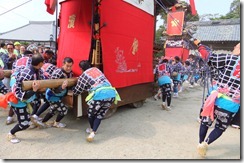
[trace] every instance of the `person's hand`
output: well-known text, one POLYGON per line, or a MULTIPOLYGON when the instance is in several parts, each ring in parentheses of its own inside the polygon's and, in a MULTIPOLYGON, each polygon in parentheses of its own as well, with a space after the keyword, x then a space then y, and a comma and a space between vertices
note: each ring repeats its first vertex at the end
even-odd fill
POLYGON ((240 43, 238 43, 234 48, 234 50, 232 52, 233 55, 240 55, 240 43))
POLYGON ((9 58, 11 58, 15 59, 17 57, 16 54, 12 53, 10 53, 9 56, 9 58))
POLYGON ((40 87, 40 82, 35 80, 34 80, 32 84, 33 91, 36 92, 40 87))
POLYGON ((197 39, 194 39, 193 43, 197 46, 199 45, 201 41, 197 39))
POLYGON ((62 89, 65 89, 68 85, 68 80, 65 80, 62 85, 62 89))

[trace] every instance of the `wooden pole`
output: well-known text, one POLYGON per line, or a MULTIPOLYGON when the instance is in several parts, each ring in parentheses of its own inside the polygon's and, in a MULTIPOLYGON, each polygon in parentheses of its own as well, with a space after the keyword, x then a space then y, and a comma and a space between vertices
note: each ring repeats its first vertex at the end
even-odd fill
MULTIPOLYGON (((60 79, 55 79, 41 80, 37 80, 40 82, 40 86, 39 90, 46 88, 56 88, 62 85, 62 84, 66 79, 68 82, 68 87, 73 86, 77 83, 78 78, 74 77, 76 78, 60 79)), ((23 81, 22 84, 22 88, 24 91, 32 89, 32 86, 33 80, 29 80, 31 81, 23 81)))

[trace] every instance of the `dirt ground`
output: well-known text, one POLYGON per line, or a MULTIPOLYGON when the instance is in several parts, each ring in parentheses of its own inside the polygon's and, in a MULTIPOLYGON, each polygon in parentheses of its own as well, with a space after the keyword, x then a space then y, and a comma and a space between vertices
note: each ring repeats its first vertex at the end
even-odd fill
MULTIPOLYGON (((28 129, 16 134, 22 141, 18 144, 12 144, 6 140, 6 135, 15 124, 5 125, 5 121, 8 113, 8 111, 0 109, 0 139, 0 158, 3 159, 203 159, 197 154, 196 149, 198 142, 198 137, 199 123, 196 121, 202 101, 202 88, 199 86, 194 88, 185 88, 178 98, 172 98, 172 111, 166 111, 161 109, 161 100, 156 101, 152 98, 147 99, 144 105, 140 108, 135 109, 128 106, 120 107, 115 114, 111 117, 102 121, 94 142, 90 143, 86 142, 86 135, 85 130, 88 126, 88 121, 86 117, 80 118, 75 118, 71 111, 62 121, 68 125, 63 129, 52 128, 44 129, 28 129)), ((215 142, 209 146, 206 159, 241 159, 240 151, 241 147, 240 140, 240 130, 229 127, 225 133, 215 142)))

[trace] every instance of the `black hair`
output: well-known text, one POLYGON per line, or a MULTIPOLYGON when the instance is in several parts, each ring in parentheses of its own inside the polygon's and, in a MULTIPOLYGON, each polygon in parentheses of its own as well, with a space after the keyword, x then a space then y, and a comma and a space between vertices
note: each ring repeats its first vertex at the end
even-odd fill
POLYGON ((1 48, 3 48, 6 44, 3 42, 1 42, 1 48))
POLYGON ((179 63, 180 59, 179 56, 175 56, 174 58, 176 62, 177 60, 179 63))
POLYGON ((25 56, 29 56, 30 54, 34 55, 33 54, 31 51, 27 50, 25 50, 23 54, 25 56))
POLYGON ((52 55, 53 57, 54 53, 52 50, 46 50, 45 53, 49 55, 52 55))
POLYGON ((79 62, 79 67, 84 71, 92 67, 90 62, 87 60, 83 60, 79 62))
POLYGON ((7 46, 10 45, 14 46, 12 47, 15 48, 15 45, 12 43, 7 43, 7 46))
POLYGON ((190 62, 189 61, 185 61, 185 63, 188 67, 190 64, 190 62))
POLYGON ((168 61, 168 59, 163 59, 162 63, 167 63, 168 61))
POLYGON ((41 54, 37 53, 38 54, 34 54, 32 57, 32 62, 30 63, 34 66, 37 66, 39 63, 44 62, 44 59, 41 54))
POLYGON ((190 57, 189 58, 193 59, 193 61, 196 57, 196 56, 192 54, 188 56, 190 57))
POLYGON ((63 60, 63 64, 67 63, 65 62, 70 63, 74 63, 73 59, 69 57, 65 57, 63 60))

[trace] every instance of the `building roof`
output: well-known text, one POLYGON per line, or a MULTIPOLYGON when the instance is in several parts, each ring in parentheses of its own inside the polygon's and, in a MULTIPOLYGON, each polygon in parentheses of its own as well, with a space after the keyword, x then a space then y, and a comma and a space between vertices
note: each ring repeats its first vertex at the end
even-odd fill
POLYGON ((55 40, 56 32, 55 32, 56 30, 55 21, 30 21, 28 24, 10 31, 4 32, 5 33, 0 33, 0 39, 7 40, 14 40, 31 41, 50 41, 50 35, 53 35, 53 40, 55 40))
POLYGON ((189 22, 188 21, 187 26, 192 26, 192 25, 197 27, 196 33, 192 35, 194 36, 193 37, 201 40, 202 41, 240 41, 240 20, 239 18, 237 19, 228 19, 209 21, 203 21, 189 22))

